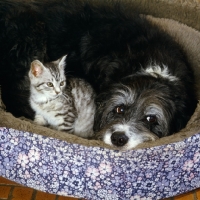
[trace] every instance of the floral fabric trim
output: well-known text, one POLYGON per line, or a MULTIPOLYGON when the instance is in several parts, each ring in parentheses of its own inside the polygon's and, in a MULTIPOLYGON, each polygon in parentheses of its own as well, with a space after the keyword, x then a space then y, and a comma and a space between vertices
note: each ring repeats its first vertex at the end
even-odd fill
POLYGON ((146 200, 144 199, 153 200, 160 199, 174 196, 200 187, 200 134, 197 134, 183 141, 162 146, 144 149, 126 151, 126 152, 115 151, 103 148, 95 147, 88 147, 76 144, 71 144, 57 139, 45 137, 37 134, 0 127, 0 175, 11 180, 27 186, 33 188, 46 192, 67 196, 80 197, 89 200, 146 200))

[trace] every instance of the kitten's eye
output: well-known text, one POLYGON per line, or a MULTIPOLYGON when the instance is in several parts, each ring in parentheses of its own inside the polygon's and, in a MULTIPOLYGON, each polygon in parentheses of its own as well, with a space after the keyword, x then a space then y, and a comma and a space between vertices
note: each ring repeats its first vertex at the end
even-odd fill
POLYGON ((62 81, 60 84, 60 86, 64 86, 65 82, 66 81, 62 81))
POLYGON ((146 122, 150 124, 157 124, 157 117, 154 115, 147 115, 144 120, 146 122))
POLYGON ((49 82, 47 82, 47 86, 49 87, 53 87, 53 83, 49 82))
POLYGON ((124 105, 120 105, 120 106, 115 107, 114 111, 118 114, 124 114, 125 110, 125 109, 124 105))

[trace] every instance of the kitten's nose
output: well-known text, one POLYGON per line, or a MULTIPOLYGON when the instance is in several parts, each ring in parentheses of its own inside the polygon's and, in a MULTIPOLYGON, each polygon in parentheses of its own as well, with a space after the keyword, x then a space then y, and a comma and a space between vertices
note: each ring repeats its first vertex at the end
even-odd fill
POLYGON ((111 139, 112 143, 116 146, 123 146, 127 143, 129 138, 126 136, 124 132, 114 132, 111 137, 111 139))
POLYGON ((61 92, 59 91, 55 91, 56 94, 59 94, 61 92))

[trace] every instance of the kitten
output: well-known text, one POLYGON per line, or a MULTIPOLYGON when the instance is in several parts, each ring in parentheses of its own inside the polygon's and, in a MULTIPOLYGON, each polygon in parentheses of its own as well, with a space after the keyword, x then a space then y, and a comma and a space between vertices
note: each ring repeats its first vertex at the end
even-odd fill
POLYGON ((94 97, 95 95, 90 85, 81 79, 75 78, 66 78, 65 73, 65 62, 66 56, 63 56, 62 58, 56 61, 43 64, 38 60, 34 60, 31 64, 29 73, 30 83, 30 104, 32 108, 35 112, 34 122, 40 125, 49 125, 53 128, 62 131, 66 131, 74 134, 81 137, 86 138, 93 136, 93 128, 95 109, 94 97))

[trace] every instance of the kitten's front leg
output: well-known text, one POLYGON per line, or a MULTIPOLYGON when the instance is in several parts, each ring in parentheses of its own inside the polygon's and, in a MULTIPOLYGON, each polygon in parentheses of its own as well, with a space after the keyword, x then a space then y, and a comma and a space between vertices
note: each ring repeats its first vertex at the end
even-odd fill
POLYGON ((44 117, 38 114, 36 114, 35 117, 34 121, 36 124, 44 126, 47 125, 47 121, 43 118, 44 117))

